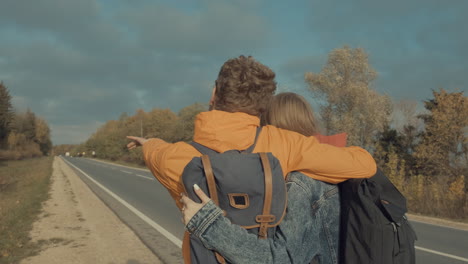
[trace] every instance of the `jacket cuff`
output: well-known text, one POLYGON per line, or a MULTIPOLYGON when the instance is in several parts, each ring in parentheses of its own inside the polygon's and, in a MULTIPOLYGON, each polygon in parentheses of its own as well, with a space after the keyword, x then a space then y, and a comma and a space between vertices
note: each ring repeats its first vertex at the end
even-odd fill
POLYGON ((216 206, 212 200, 211 200, 201 208, 190 220, 186 225, 186 229, 193 235, 199 238, 217 218, 223 215, 223 211, 217 206, 216 206))

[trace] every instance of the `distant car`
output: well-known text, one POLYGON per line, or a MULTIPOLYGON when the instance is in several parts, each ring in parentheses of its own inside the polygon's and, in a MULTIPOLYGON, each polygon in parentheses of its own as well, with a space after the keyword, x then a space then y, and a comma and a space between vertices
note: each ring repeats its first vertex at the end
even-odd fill
POLYGON ((71 153, 67 152, 66 151, 65 156, 69 157, 67 156, 70 156, 70 154, 71 153))

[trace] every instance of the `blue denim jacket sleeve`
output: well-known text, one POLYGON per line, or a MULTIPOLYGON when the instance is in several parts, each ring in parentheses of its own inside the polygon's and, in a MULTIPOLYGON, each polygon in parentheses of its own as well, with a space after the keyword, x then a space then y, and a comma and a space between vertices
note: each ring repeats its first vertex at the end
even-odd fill
POLYGON ((189 222, 186 227, 191 234, 197 236, 208 249, 215 250, 225 257, 230 263, 279 263, 283 264, 290 263, 308 263, 312 258, 309 247, 313 245, 313 240, 318 240, 318 237, 310 233, 310 229, 313 224, 311 216, 311 202, 309 197, 311 197, 310 189, 302 182, 303 178, 297 177, 289 177, 293 179, 287 183, 288 187, 288 198, 289 202, 286 215, 273 238, 265 239, 260 239, 255 235, 248 232, 243 228, 237 225, 231 223, 229 219, 223 216, 222 210, 211 201, 204 206, 189 222))

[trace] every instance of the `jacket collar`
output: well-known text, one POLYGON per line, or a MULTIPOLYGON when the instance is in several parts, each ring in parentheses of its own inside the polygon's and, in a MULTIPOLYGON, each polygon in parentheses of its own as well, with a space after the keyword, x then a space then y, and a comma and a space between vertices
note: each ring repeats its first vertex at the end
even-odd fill
POLYGON ((216 110, 205 112, 203 112, 197 115, 195 122, 194 141, 195 141, 207 147, 219 152, 224 152, 233 149, 242 150, 246 149, 253 144, 256 132, 256 128, 260 125, 260 121, 258 117, 239 112, 233 113, 216 110))

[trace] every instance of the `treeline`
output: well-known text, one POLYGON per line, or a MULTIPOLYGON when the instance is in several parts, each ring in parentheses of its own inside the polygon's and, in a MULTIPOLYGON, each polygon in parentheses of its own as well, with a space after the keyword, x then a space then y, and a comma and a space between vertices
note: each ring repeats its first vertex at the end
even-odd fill
MULTIPOLYGON (((353 49, 346 46, 330 53, 327 61, 320 73, 305 73, 305 80, 311 93, 319 106, 316 113, 319 118, 323 134, 348 133, 348 144, 364 147, 373 154, 378 164, 407 198, 411 212, 434 216, 468 220, 468 202, 466 178, 468 174, 468 98, 461 92, 448 92, 443 89, 433 92, 433 98, 423 102, 425 111, 418 111, 417 107, 418 103, 409 101, 393 102, 389 96, 380 94, 375 89, 376 72, 369 63, 367 53, 362 49, 353 49)), ((95 150, 97 158, 142 163, 141 149, 129 152, 125 147, 128 141, 124 136, 131 135, 147 137, 159 137, 169 142, 188 141, 192 139, 194 117, 201 111, 206 110, 206 106, 196 104, 184 108, 177 114, 167 109, 154 109, 148 113, 139 109, 133 117, 123 113, 118 120, 109 121, 99 129, 83 144, 76 146, 58 146, 56 153, 70 151, 72 156, 85 151, 88 155, 95 150)))
POLYGON ((155 108, 148 112, 138 109, 134 115, 130 116, 126 113, 121 114, 118 120, 111 120, 107 122, 94 133, 85 143, 78 145, 59 145, 54 147, 54 153, 61 154, 68 152, 73 156, 91 156, 94 150, 96 158, 108 159, 113 161, 118 160, 140 164, 144 164, 141 153, 141 149, 129 152, 126 148, 126 144, 130 141, 125 137, 129 135, 147 137, 145 138, 158 137, 168 142, 189 141, 193 138, 193 125, 195 117, 198 113, 207 110, 207 106, 196 103, 180 110, 177 114, 168 109, 163 109, 155 108))
POLYGON ((45 120, 37 116, 31 111, 29 109, 23 113, 13 111, 13 107, 11 101, 11 96, 7 87, 0 81, 0 160, 17 160, 27 158, 37 157, 49 154, 52 148, 52 143, 50 137, 50 128, 45 120))
POLYGON ((375 157, 380 165, 400 191, 407 197, 410 211, 422 214, 468 220, 468 185, 466 179, 468 172, 468 140, 467 136, 468 116, 468 98, 461 92, 450 93, 442 89, 438 91, 433 91, 434 98, 424 102, 426 112, 416 116, 423 123, 423 129, 419 130, 411 124, 406 124, 400 129, 391 128, 387 126, 379 135, 379 140, 376 145, 375 157))
POLYGON ((341 132, 348 132, 348 144, 364 147, 373 154, 377 162, 402 193, 407 197, 410 210, 415 213, 468 220, 468 202, 466 178, 468 171, 468 99, 462 92, 448 92, 442 88, 433 92, 433 98, 423 102, 425 111, 417 112, 417 102, 406 101, 394 102, 386 95, 381 95, 373 88, 377 74, 368 61, 368 57, 363 49, 352 49, 346 46, 330 53, 326 64, 320 73, 306 73, 305 78, 310 90, 321 106, 319 111, 324 132, 330 134, 341 132))

